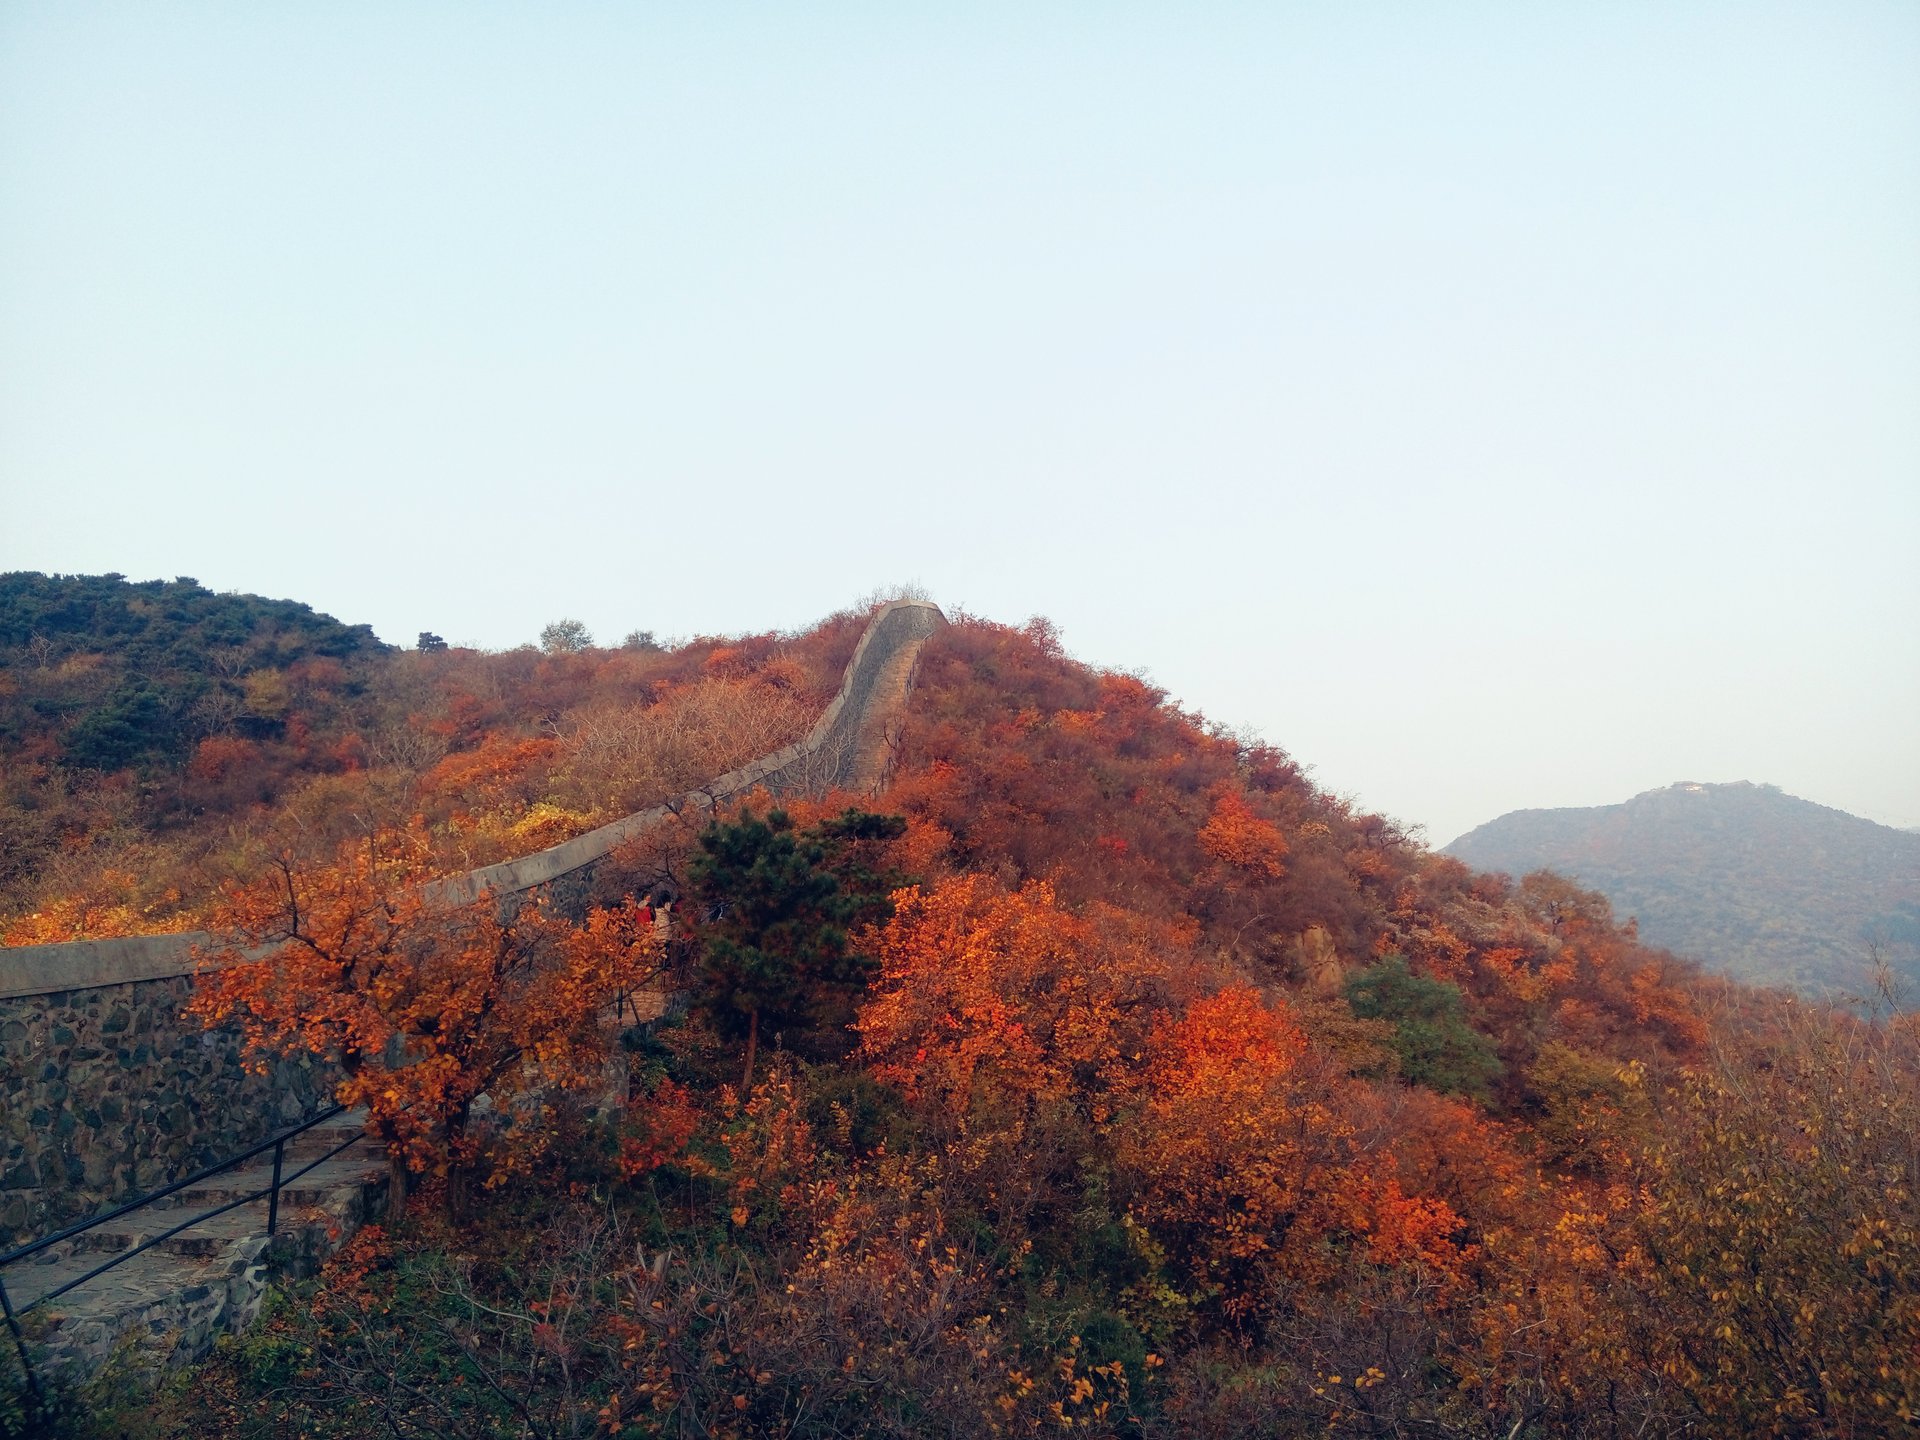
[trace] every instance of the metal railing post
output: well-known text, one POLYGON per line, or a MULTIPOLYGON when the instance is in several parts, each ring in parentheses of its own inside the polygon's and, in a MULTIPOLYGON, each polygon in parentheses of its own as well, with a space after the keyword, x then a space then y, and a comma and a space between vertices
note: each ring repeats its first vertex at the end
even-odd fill
POLYGON ((0 1278, 0 1310, 13 1337, 28 1388, 37 1405, 41 1397, 38 1382, 16 1314, 4 1286, 4 1280, 0 1278))
POLYGON ((285 1140, 283 1139, 275 1143, 271 1186, 269 1200, 268 1234, 270 1238, 276 1233, 285 1140))

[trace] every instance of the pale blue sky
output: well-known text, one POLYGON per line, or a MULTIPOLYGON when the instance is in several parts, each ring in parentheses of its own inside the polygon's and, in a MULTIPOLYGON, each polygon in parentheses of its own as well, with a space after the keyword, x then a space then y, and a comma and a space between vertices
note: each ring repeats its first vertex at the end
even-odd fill
POLYGON ((892 580, 997 620, 1049 614, 1084 659, 1145 670, 1188 704, 1286 746, 1330 787, 1427 829, 1436 843, 1514 806, 1606 803, 1669 781, 1754 779, 1894 824, 1920 816, 1920 7, 1911 3, 1118 5, 48 4, 9 0, 0 31, 0 569, 119 571, 298 598, 408 644, 418 630, 505 647, 570 614, 606 637, 798 627, 892 580))

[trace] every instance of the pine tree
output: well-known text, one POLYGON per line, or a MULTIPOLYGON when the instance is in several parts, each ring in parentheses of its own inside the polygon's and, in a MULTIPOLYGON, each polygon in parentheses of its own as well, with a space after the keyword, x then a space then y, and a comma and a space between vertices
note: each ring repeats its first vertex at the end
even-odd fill
POLYGON ((748 810, 734 823, 708 827, 691 872, 706 914, 695 1002, 727 1038, 744 1041, 743 1089, 750 1087, 762 1029, 826 1029, 864 984, 874 962, 851 947, 850 932, 864 921, 884 922, 893 909, 887 893, 898 877, 874 869, 874 847, 903 833, 904 821, 853 810, 799 832, 785 811, 774 809, 763 820, 748 810))

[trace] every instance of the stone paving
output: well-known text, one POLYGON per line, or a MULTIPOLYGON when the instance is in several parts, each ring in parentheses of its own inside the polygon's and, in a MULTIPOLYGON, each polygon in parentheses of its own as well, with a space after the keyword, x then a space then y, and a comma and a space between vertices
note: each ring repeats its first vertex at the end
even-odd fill
MULTIPOLYGON (((118 1351, 138 1370, 162 1371, 203 1357, 220 1331, 241 1329, 254 1317, 269 1280, 309 1274, 378 1209, 386 1190, 385 1160, 371 1137, 314 1167, 289 1184, 284 1179, 363 1128, 364 1116, 357 1114, 322 1123, 288 1143, 276 1234, 268 1237, 268 1202, 263 1198, 203 1219, 28 1313, 23 1319, 42 1373, 92 1374, 118 1351)), ((154 1203, 8 1268, 3 1276, 15 1308, 20 1310, 112 1257, 205 1212, 270 1184, 271 1156, 154 1203)))
POLYGON ((887 659, 873 679, 871 689, 854 734, 852 755, 845 782, 846 788, 860 794, 878 794, 892 769, 895 732, 909 696, 921 652, 929 636, 922 634, 902 642, 887 659))

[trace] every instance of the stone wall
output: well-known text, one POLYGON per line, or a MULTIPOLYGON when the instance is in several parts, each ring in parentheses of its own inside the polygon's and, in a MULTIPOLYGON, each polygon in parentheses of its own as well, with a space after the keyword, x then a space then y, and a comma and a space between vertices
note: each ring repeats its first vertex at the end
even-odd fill
POLYGON ((321 1107, 327 1087, 317 1062, 307 1058, 282 1062, 266 1075, 247 1075, 240 1062, 238 1033, 206 1030, 181 1016, 194 982, 185 975, 0 1000, 0 1244, 0 1248, 24 1242, 206 1165, 321 1107))
MULTIPOLYGON (((286 1061, 265 1077, 245 1074, 239 1062, 237 1033, 204 1031, 179 1017, 193 985, 194 948, 211 937, 197 932, 0 949, 0 1248, 35 1237, 220 1158, 319 1107, 327 1088, 314 1061, 286 1061)), ((626 818, 541 852, 440 883, 439 896, 449 904, 550 886, 584 897, 595 866, 618 846, 675 813, 700 812, 759 785, 778 793, 815 792, 845 784, 854 771, 858 740, 884 671, 946 622, 937 608, 925 602, 901 601, 876 611, 848 664, 842 686, 805 739, 715 780, 679 800, 626 818)))
POLYGON ((673 802, 634 814, 536 854, 479 869, 440 884, 438 893, 449 903, 467 903, 488 890, 500 895, 519 894, 587 869, 627 840, 638 837, 669 816, 713 809, 730 797, 763 786, 776 793, 819 792, 844 783, 852 772, 856 739, 874 696, 875 683, 889 662, 906 647, 916 647, 946 622, 938 608, 924 601, 896 601, 881 608, 871 620, 846 668, 841 688, 804 739, 713 780, 673 802))
POLYGON ((797 756, 785 765, 771 768, 759 782, 774 791, 821 791, 850 784, 856 769, 857 743, 876 697, 876 686, 892 661, 907 647, 916 648, 946 622, 938 609, 924 602, 895 602, 876 614, 850 660, 840 693, 818 721, 797 756))

